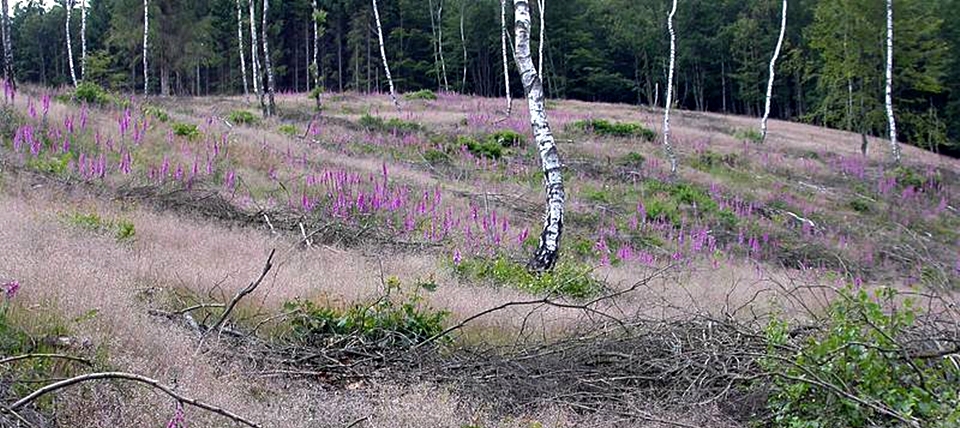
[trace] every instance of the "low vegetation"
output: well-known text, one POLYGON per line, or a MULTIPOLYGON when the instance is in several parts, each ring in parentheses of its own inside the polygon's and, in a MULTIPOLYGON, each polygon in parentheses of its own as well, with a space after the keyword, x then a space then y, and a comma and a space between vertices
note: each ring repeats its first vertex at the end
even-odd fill
POLYGON ((656 134, 651 130, 639 123, 621 122, 617 122, 613 123, 604 119, 594 119, 590 120, 582 120, 571 123, 568 127, 574 130, 584 132, 589 132, 599 136, 618 137, 635 137, 647 141, 652 141, 656 138, 656 134))

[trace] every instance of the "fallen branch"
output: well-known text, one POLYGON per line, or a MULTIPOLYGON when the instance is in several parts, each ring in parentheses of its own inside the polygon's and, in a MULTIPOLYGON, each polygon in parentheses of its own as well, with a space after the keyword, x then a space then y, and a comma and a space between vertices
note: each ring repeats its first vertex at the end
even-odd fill
POLYGON ((27 354, 0 359, 0 364, 6 364, 26 359, 43 358, 63 359, 82 363, 89 366, 93 366, 93 362, 83 358, 62 354, 37 353, 33 354, 27 354))
POLYGON ((167 386, 163 385, 159 381, 136 374, 121 372, 101 372, 77 376, 45 386, 12 404, 8 409, 15 411, 42 396, 47 394, 82 382, 105 379, 117 379, 133 381, 148 385, 170 396, 179 402, 218 414, 234 421, 253 428, 261 428, 259 425, 229 411, 223 409, 177 393, 167 386))
POLYGON ((218 321, 214 324, 212 328, 205 333, 206 334, 212 331, 219 331, 234 309, 241 299, 255 290, 260 284, 272 268, 272 260, 276 250, 272 249, 270 253, 263 269, 260 275, 257 279, 235 295, 229 303, 218 321))

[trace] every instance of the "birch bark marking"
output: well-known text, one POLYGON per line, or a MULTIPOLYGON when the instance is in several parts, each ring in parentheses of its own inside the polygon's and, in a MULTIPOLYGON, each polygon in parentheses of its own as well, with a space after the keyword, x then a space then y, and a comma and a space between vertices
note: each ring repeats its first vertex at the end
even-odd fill
POLYGON ((539 13, 540 23, 539 33, 538 58, 538 72, 542 77, 545 73, 543 67, 543 57, 545 34, 545 0, 538 0, 539 13))
POLYGON ((673 90, 673 81, 675 65, 676 40, 673 22, 677 7, 677 0, 673 0, 671 10, 668 16, 668 29, 670 37, 670 51, 668 75, 668 79, 666 93, 666 101, 664 113, 663 144, 671 165, 671 173, 674 177, 677 172, 677 160, 675 152, 670 140, 670 126, 669 117, 672 104, 673 90))
POLYGON ((262 32, 262 40, 264 59, 264 66, 267 77, 267 85, 268 103, 265 112, 267 116, 273 116, 276 112, 276 107, 274 95, 275 91, 275 81, 271 61, 268 42, 268 22, 269 0, 263 0, 263 10, 261 30, 262 32))
POLYGON ((144 21, 143 44, 143 50, 142 54, 143 64, 143 69, 144 85, 143 89, 144 97, 148 95, 149 82, 148 55, 147 57, 148 49, 149 16, 149 0, 144 0, 143 4, 144 6, 144 21))
POLYGON ((317 1, 313 0, 312 3, 311 19, 313 26, 313 34, 314 42, 313 49, 312 74, 314 78, 314 88, 320 88, 319 55, 319 45, 320 37, 317 19, 318 8, 317 1))
POLYGON ((787 14, 788 0, 783 0, 782 9, 782 15, 780 31, 778 41, 773 56, 769 65, 769 75, 766 93, 764 113, 761 122, 761 142, 765 141, 767 134, 767 122, 770 114, 772 93, 775 76, 775 66, 781 51, 782 46, 785 33, 785 29, 787 20, 787 14))
POLYGON ((560 155, 547 120, 542 82, 533 62, 530 45, 531 20, 529 0, 513 0, 515 9, 515 58, 527 100, 533 132, 540 156, 541 165, 544 176, 544 184, 546 196, 546 204, 543 229, 536 252, 528 264, 528 269, 541 272, 552 269, 557 262, 563 226, 565 192, 562 180, 560 155))
POLYGON ((73 0, 67 0, 66 5, 66 19, 65 24, 66 40, 66 44, 69 67, 72 81, 74 87, 78 87, 78 81, 76 75, 72 47, 72 41, 70 28, 71 14, 73 8, 74 2, 73 0))
POLYGON ((85 74, 87 62, 87 49, 86 26, 87 8, 85 4, 86 0, 81 0, 81 47, 82 51, 81 56, 81 82, 86 80, 85 74))
POLYGON ((236 0, 238 46, 241 66, 245 100, 249 103, 249 89, 243 40, 243 21, 242 8, 240 0, 236 0))
POLYGON ((504 76, 506 100, 506 116, 510 116, 512 109, 512 101, 510 87, 506 38, 507 40, 506 19, 506 0, 500 0, 501 6, 501 32, 502 56, 504 76))
POLYGON ((260 67, 258 51, 259 45, 257 33, 255 0, 248 0, 249 10, 249 18, 251 38, 251 54, 252 82, 253 90, 257 95, 259 101, 263 106, 263 94, 262 79, 260 75, 260 67))
POLYGON ((13 58, 10 23, 8 12, 8 0, 2 0, 2 12, 2 17, 0 17, 0 30, 2 30, 2 40, 4 48, 4 67, 3 71, 4 77, 8 84, 15 88, 15 78, 13 64, 13 58))
POLYGON ((391 97, 394 105, 399 112, 401 108, 396 94, 394 85, 390 71, 385 52, 382 29, 376 0, 372 0, 373 8, 377 30, 380 52, 384 68, 386 79, 387 77, 391 97))
POLYGON ((437 15, 438 45, 439 56, 442 73, 444 90, 449 92, 449 87, 443 50, 442 16, 443 6, 443 0, 439 0, 437 15))
POLYGON ((467 78, 468 60, 466 42, 464 28, 464 17, 465 7, 466 1, 461 1, 460 16, 460 34, 463 57, 463 73, 461 89, 461 93, 466 93, 466 84, 467 78))
POLYGON ((893 65, 893 11, 892 0, 887 0, 886 5, 887 16, 886 63, 886 77, 885 100, 889 129, 889 136, 893 160, 895 164, 899 164, 901 160, 901 149, 897 140, 896 125, 893 106, 892 97, 893 65))
POLYGON ((437 31, 436 22, 434 14, 433 2, 432 0, 428 0, 428 5, 430 12, 431 33, 431 37, 433 37, 432 44, 434 59, 434 71, 437 81, 437 87, 439 92, 443 88, 442 83, 440 69, 440 63, 438 49, 439 44, 436 39, 437 35, 437 31))

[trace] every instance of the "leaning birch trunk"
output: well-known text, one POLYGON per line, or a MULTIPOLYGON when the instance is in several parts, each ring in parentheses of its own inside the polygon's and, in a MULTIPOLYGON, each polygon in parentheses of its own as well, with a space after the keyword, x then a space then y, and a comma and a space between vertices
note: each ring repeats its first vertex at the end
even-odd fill
MULTIPOLYGON (((438 91, 443 89, 440 68, 439 52, 437 39, 433 39, 432 45, 434 57, 434 71, 437 82, 438 91)), ((434 14, 433 4, 432 0, 428 0, 428 5, 430 12, 431 34, 431 38, 437 38, 437 33, 436 22, 434 14)))
POLYGON ((673 81, 675 65, 676 39, 673 24, 673 20, 677 7, 677 0, 673 0, 671 10, 668 17, 668 29, 670 37, 670 50, 666 99, 664 114, 663 139, 663 144, 671 165, 671 175, 675 176, 677 172, 677 160, 675 152, 670 140, 670 123, 669 118, 672 105, 673 89, 673 81))
POLYGON ((893 11, 892 0, 887 0, 886 5, 887 16, 886 61, 886 77, 885 100, 889 129, 889 136, 893 159, 894 163, 899 164, 901 160, 901 149, 897 140, 896 125, 893 106, 892 97, 893 65, 893 11))
POLYGON ((4 66, 3 70, 4 78, 10 86, 15 88, 15 78, 13 64, 13 56, 10 23, 8 12, 8 0, 2 0, 2 17, 0 17, 0 30, 2 30, 2 39, 4 50, 4 66))
POLYGON ((258 52, 259 46, 256 23, 256 17, 255 0, 249 0, 249 16, 251 39, 251 56, 252 82, 253 90, 257 95, 259 101, 263 106, 263 89, 258 52))
POLYGON ((261 29, 262 33, 262 40, 264 59, 264 70, 267 75, 267 85, 268 103, 266 106, 265 115, 272 116, 276 114, 276 107, 274 95, 275 91, 275 84, 274 75, 272 67, 268 42, 268 22, 269 0, 263 0, 263 12, 261 29))
POLYGON ((544 57, 543 53, 544 49, 545 31, 545 0, 538 0, 540 24, 539 32, 538 59, 538 72, 541 76, 545 75, 543 64, 544 57))
POLYGON ((67 53, 70 72, 71 77, 74 87, 78 87, 78 81, 76 75, 72 47, 72 41, 70 28, 71 14, 73 7, 73 0, 67 0, 66 5, 66 21, 65 25, 67 53))
POLYGON ((557 262, 563 226, 565 194, 561 174, 561 162, 556 144, 547 120, 542 82, 532 60, 530 45, 531 20, 529 0, 514 0, 515 12, 515 58, 528 103, 532 129, 538 149, 543 173, 546 198, 546 206, 543 229, 536 252, 528 264, 529 269, 535 271, 545 271, 553 268, 557 262))
POLYGON ((144 20, 143 43, 143 51, 142 53, 143 65, 144 88, 143 86, 144 97, 148 95, 149 82, 148 59, 147 55, 148 51, 149 14, 149 0, 144 0, 144 20))
POLYGON ((784 37, 787 18, 787 12, 788 0, 783 0, 782 9, 782 17, 780 31, 778 41, 773 56, 769 65, 769 75, 766 93, 764 113, 761 122, 761 142, 764 141, 767 135, 767 122, 770 114, 772 93, 775 76, 775 66, 781 50, 784 37))
POLYGON ((461 0, 460 21, 460 34, 463 57, 463 72, 461 88, 461 93, 466 93, 467 72, 468 66, 468 60, 466 42, 465 34, 464 29, 464 11, 466 2, 461 0))
POLYGON ((86 79, 87 51, 86 25, 87 9, 85 0, 81 0, 81 47, 82 51, 81 56, 81 81, 85 81, 86 79))
POLYGON ((443 81, 443 86, 445 91, 449 91, 449 87, 443 50, 443 35, 442 30, 443 26, 442 22, 443 0, 439 0, 437 16, 438 40, 438 49, 443 81))
POLYGON ((372 0, 373 9, 377 30, 380 52, 386 77, 388 82, 391 98, 398 111, 402 110, 401 109, 395 90, 394 84, 391 75, 385 51, 382 29, 379 14, 376 0, 372 0))
POLYGON ((501 32, 502 56, 504 75, 506 102, 506 116, 510 116, 512 111, 512 101, 510 89, 509 72, 507 57, 507 48, 506 41, 507 37, 506 22, 506 0, 501 0, 501 32))
MULTIPOLYGON (((319 50, 320 36, 317 18, 318 8, 317 1, 313 0, 312 3, 311 18, 313 29, 313 37, 314 41, 313 46, 312 73, 314 80, 314 88, 321 88, 320 83, 319 58, 319 50)), ((318 96, 318 106, 319 104, 319 94, 318 96)))
POLYGON ((249 104, 249 89, 243 40, 243 31, 242 33, 243 21, 242 8, 240 0, 236 0, 237 24, 238 47, 242 73, 243 85, 245 99, 249 104))

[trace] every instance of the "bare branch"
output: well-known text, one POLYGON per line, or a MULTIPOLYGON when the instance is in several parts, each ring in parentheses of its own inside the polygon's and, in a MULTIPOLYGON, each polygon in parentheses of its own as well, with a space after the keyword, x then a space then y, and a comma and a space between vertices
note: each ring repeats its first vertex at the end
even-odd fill
POLYGON ((237 293, 229 303, 220 318, 207 333, 211 331, 219 331, 234 309, 241 299, 255 290, 259 286, 273 266, 272 260, 276 250, 272 249, 270 253, 263 269, 259 277, 244 289, 237 293))

